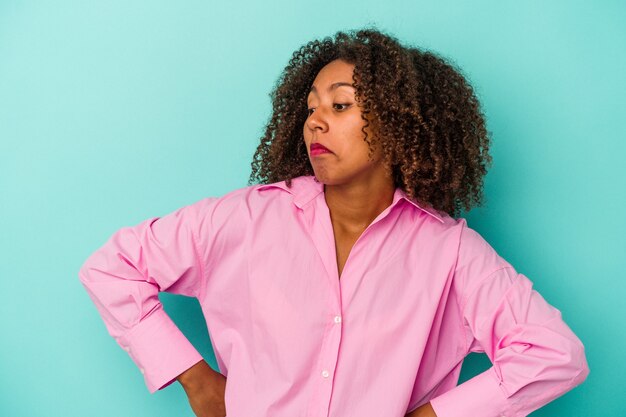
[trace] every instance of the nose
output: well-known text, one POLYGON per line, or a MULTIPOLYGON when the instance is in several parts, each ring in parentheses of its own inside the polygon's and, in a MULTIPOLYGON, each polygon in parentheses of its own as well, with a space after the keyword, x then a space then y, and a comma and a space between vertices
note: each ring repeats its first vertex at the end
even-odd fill
POLYGON ((312 114, 310 114, 306 121, 306 126, 312 131, 317 129, 325 132, 328 128, 328 124, 320 106, 314 110, 312 114))

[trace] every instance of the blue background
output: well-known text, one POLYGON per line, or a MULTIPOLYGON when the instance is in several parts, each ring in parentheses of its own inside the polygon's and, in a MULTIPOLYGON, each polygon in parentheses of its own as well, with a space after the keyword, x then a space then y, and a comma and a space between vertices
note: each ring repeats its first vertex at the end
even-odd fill
MULTIPOLYGON (((250 2, 158 1, 0 1, 0 282, 3 296, 0 305, 0 414, 4 416, 192 416, 183 389, 177 384, 150 396, 136 367, 108 333, 76 274, 83 261, 118 229, 170 211, 208 196, 218 196, 247 184, 251 159, 271 109, 268 93, 294 50, 312 39, 373 23, 404 42, 437 51, 458 65, 475 88, 488 119, 494 163, 486 179, 487 204, 464 215, 498 252, 535 283, 535 288, 556 308, 585 345, 591 372, 586 382, 531 415, 536 416, 590 416, 623 415, 625 286, 623 264, 626 253, 625 179, 626 7, 622 1, 472 1, 432 1, 250 2)), ((216 370, 217 366, 199 307, 195 299, 163 294, 165 308, 216 370)), ((461 382, 491 365, 485 355, 471 354, 464 364, 461 382)))

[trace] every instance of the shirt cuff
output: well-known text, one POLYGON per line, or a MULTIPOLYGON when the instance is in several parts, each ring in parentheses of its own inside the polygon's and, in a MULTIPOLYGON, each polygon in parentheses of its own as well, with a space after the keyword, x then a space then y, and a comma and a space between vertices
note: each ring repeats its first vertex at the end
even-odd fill
POLYGON ((430 400, 430 404, 438 417, 461 417, 470 416, 493 417, 518 417, 523 415, 514 411, 509 399, 504 389, 500 386, 500 382, 493 366, 484 372, 470 379, 448 391, 430 400))
POLYGON ((177 376, 203 359, 201 355, 179 329, 163 309, 161 304, 156 309, 143 319, 125 335, 117 339, 118 344, 127 352, 143 374, 147 388, 152 393, 164 388, 173 382, 177 376))

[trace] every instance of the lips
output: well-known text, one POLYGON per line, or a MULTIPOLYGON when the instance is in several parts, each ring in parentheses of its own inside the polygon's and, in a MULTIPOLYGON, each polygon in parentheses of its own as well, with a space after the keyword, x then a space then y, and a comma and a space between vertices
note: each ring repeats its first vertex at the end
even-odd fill
POLYGON ((318 152, 321 151, 331 152, 329 149, 319 143, 312 143, 310 147, 311 152, 318 150, 318 152))

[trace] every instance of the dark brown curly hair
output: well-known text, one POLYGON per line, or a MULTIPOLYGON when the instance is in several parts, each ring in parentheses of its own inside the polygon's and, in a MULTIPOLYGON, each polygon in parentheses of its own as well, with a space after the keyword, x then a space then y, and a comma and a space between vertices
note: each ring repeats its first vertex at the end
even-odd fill
POLYGON ((368 144, 371 156, 374 140, 380 144, 385 168, 392 176, 396 187, 400 187, 410 199, 455 217, 463 210, 469 211, 472 207, 483 203, 483 179, 492 161, 489 154, 490 134, 486 128, 486 121, 472 87, 457 68, 436 54, 416 47, 404 46, 394 37, 375 28, 365 28, 357 31, 339 31, 334 36, 312 41, 295 51, 270 94, 273 105, 273 112, 254 155, 249 183, 270 183, 285 180, 290 188, 292 178, 303 175, 314 175, 302 134, 307 115, 307 95, 318 72, 331 61, 339 59, 354 65, 353 79, 356 91, 355 98, 362 110, 364 139, 368 144), (371 123, 376 134, 370 139, 364 129, 371 123))

